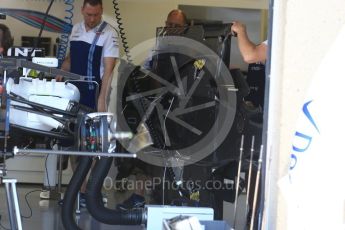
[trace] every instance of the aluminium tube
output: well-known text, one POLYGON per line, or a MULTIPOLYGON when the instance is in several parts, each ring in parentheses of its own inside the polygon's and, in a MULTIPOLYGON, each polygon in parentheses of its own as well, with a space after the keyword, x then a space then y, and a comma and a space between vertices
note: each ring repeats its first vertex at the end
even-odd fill
POLYGON ((15 146, 13 150, 14 155, 23 154, 49 154, 68 155, 87 156, 109 157, 113 157, 130 158, 136 158, 137 154, 123 153, 117 153, 97 152, 93 152, 73 151, 67 150, 69 151, 57 150, 37 149, 19 149, 19 148, 15 146))

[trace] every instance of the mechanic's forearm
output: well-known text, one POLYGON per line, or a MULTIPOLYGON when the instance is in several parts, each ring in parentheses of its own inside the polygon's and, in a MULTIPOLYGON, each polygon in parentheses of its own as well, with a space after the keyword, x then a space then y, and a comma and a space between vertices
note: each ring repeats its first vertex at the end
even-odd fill
POLYGON ((107 110, 107 97, 109 93, 110 88, 112 80, 112 72, 110 73, 104 74, 102 78, 102 84, 99 95, 98 102, 97 111, 100 112, 106 112, 107 110))
POLYGON ((69 72, 71 68, 70 63, 70 59, 69 55, 67 56, 66 56, 61 66, 61 69, 65 71, 68 71, 69 72))
POLYGON ((250 41, 246 32, 243 33, 239 34, 238 35, 238 43, 240 51, 245 62, 250 63, 252 63, 256 58, 256 53, 255 48, 256 50, 256 45, 252 42, 250 41))

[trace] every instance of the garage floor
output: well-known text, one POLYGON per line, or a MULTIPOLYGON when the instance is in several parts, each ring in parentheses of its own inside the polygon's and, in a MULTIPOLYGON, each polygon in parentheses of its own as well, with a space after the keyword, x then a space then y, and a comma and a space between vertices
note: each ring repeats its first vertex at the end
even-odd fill
MULTIPOLYGON (((21 215, 23 216, 22 221, 23 230, 40 230, 38 229, 47 230, 59 230, 64 229, 61 221, 60 214, 61 209, 58 203, 58 199, 45 200, 41 200, 39 196, 41 189, 41 185, 25 184, 17 184, 18 196, 21 215), (26 196, 28 203, 28 205, 25 199, 26 196)), ((76 222, 77 220, 81 229, 99 230, 114 229, 124 230, 129 229, 145 229, 141 226, 114 226, 102 224, 92 218, 86 208, 81 209, 81 214, 76 217, 76 222)), ((10 229, 6 197, 4 186, 1 186, 0 193, 0 213, 1 217, 0 224, 1 224, 0 229, 10 229)), ((123 192, 115 192, 114 189, 106 192, 108 199, 107 206, 110 208, 115 207, 115 204, 127 198, 130 194, 123 192)), ((245 194, 241 194, 239 199, 236 229, 245 229, 244 226, 245 219, 244 214, 245 194)), ((224 218, 229 224, 233 218, 233 204, 225 202, 224 209, 224 218)))

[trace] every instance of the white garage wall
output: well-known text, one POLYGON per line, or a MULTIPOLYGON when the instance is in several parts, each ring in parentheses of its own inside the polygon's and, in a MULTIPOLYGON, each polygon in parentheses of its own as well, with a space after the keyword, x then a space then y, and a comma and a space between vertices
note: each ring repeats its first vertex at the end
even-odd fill
MULTIPOLYGON (((185 11, 189 18, 194 18, 212 20, 221 20, 225 22, 230 22, 233 20, 240 20, 249 25, 248 26, 249 36, 257 43, 261 42, 261 38, 266 36, 262 36, 261 27, 261 9, 268 9, 268 0, 245 0, 241 1, 227 0, 198 1, 186 0, 121 0, 119 5, 129 46, 132 47, 142 42, 155 36, 156 27, 163 26, 167 15, 172 9, 179 8, 185 11)), ((246 69, 246 65, 240 60, 236 42, 234 40, 232 49, 235 57, 233 65, 246 69)), ((106 14, 110 15, 114 15, 113 10, 112 1, 106 2, 104 1, 106 14)))
MULTIPOLYGON (((266 206, 267 216, 266 229, 288 229, 288 204, 286 198, 287 191, 281 190, 277 183, 287 174, 289 169, 293 138, 296 131, 297 121, 301 113, 301 109, 319 68, 345 23, 345 2, 341 0, 322 1, 304 0, 297 0, 283 1, 275 0, 274 13, 271 65, 269 125, 268 131, 268 154, 267 181, 266 188, 269 193, 266 206)), ((310 208, 321 212, 327 223, 327 215, 334 215, 333 210, 327 210, 320 208, 319 201, 324 199, 328 201, 329 197, 334 197, 334 191, 338 191, 337 184, 319 179, 327 185, 331 183, 332 195, 323 197, 319 200, 315 199, 315 205, 310 208)), ((325 90, 339 82, 328 82, 325 74, 325 90)), ((334 171, 329 172, 323 167, 324 172, 339 176, 338 168, 334 168, 334 171)), ((343 184, 342 180, 330 175, 330 179, 343 184)), ((304 229, 325 229, 320 224, 318 228, 310 228, 300 225, 304 229)), ((315 217, 314 222, 318 224, 323 221, 315 217)), ((330 70, 340 68, 339 66, 329 66, 330 70)), ((335 94, 333 102, 338 103, 338 98, 335 94)), ((334 106, 334 114, 338 113, 337 106, 334 106)), ((343 156, 343 151, 339 149, 339 154, 343 156)), ((330 155, 325 151, 325 159, 330 155)), ((327 229, 336 229, 329 226, 327 229)), ((335 131, 340 127, 334 127, 335 131)), ((338 73, 343 75, 342 70, 338 73)), ((320 188, 324 186, 321 182, 320 188)))
MULTIPOLYGON (((251 9, 268 9, 268 0, 243 0, 239 1, 233 0, 214 0, 210 1, 178 0, 119 0, 119 5, 129 45, 131 47, 147 39, 154 37, 156 27, 164 25, 165 17, 171 9, 177 8, 181 5, 200 6, 207 6, 228 7, 251 9)), ((40 31, 8 16, 7 19, 0 22, 8 25, 13 33, 14 39, 14 44, 18 46, 21 44, 21 36, 37 36, 40 31)), ((51 0, 1 0, 1 8, 27 9, 45 12, 51 0)), ((49 13, 62 19, 68 14, 65 11, 66 6, 63 0, 55 0, 49 13)), ((104 15, 107 20, 115 24, 115 15, 112 1, 104 0, 104 15)), ((82 19, 80 10, 83 0, 74 0, 74 12, 73 23, 80 21, 82 19)), ((44 31, 41 37, 51 37, 53 42, 60 35, 44 31)), ((250 26, 249 31, 257 30, 256 26, 250 26)), ((254 40, 258 41, 254 35, 254 40)), ((243 13, 240 9, 239 14, 243 13)), ((211 18, 213 13, 210 14, 211 18)))

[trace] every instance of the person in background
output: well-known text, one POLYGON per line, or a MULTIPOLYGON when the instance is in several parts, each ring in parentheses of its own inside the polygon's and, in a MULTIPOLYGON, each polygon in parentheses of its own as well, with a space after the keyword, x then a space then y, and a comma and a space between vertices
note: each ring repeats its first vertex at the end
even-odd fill
POLYGON ((170 27, 182 27, 186 26, 187 22, 187 18, 185 14, 182 10, 178 9, 173 9, 175 10, 170 11, 165 22, 165 26, 169 28, 170 27))
MULTIPOLYGON (((253 106, 252 101, 258 101, 257 105, 265 106, 264 105, 265 75, 265 71, 264 66, 267 59, 267 40, 266 40, 259 44, 255 44, 249 39, 245 25, 237 21, 234 21, 231 27, 231 32, 237 36, 238 43, 239 49, 244 61, 249 64, 249 68, 248 72, 250 72, 250 66, 253 65, 262 66, 258 69, 262 69, 259 74, 257 73, 253 76, 247 76, 247 81, 254 81, 254 83, 248 82, 250 88, 256 88, 256 90, 245 98, 247 104, 253 106), (254 84, 254 87, 251 87, 251 84, 254 84), (251 78, 251 80, 248 79, 251 78)), ((252 215, 258 216, 258 209, 253 211, 252 207, 254 196, 254 190, 252 189, 251 191, 247 191, 249 195, 249 209, 247 214, 246 212, 247 218, 246 223, 249 228, 252 215)), ((251 177, 256 179, 256 173, 257 172, 253 171, 251 177)), ((253 188, 256 186, 253 179, 250 186, 253 188)), ((259 114, 258 119, 261 123, 262 118, 262 114, 259 114)), ((256 218, 254 225, 256 229, 257 223, 258 218, 256 218)), ((260 201, 257 199, 257 208, 259 205, 260 201)), ((260 197, 260 188, 259 193, 258 197, 260 197)), ((246 178, 248 175, 246 172, 246 178)), ((261 188, 261 183, 259 185, 261 188)))
MULTIPOLYGON (((173 9, 168 13, 167 18, 165 22, 165 28, 164 28, 167 33, 166 35, 169 36, 170 32, 174 33, 181 28, 182 30, 187 24, 187 18, 184 12, 179 9, 173 9)), ((127 210, 144 207, 145 203, 145 186, 137 186, 134 190, 131 196, 122 203, 116 205, 116 208, 120 210, 127 210)), ((131 173, 131 174, 135 176, 135 180, 141 182, 142 185, 144 185, 146 181, 152 180, 151 176, 145 174, 151 174, 144 171, 140 168, 148 168, 146 163, 140 162, 139 163, 136 159, 135 162, 130 162, 130 164, 134 164, 134 168, 131 173)), ((154 55, 154 51, 144 63, 144 68, 149 70, 153 68, 152 67, 154 61, 152 58, 154 55)), ((121 166, 119 166, 119 171, 121 171, 121 166)), ((145 171, 151 171, 150 170, 143 170, 145 171)), ((149 167, 153 167, 151 164, 149 167)), ((121 177, 116 179, 122 179, 121 177)))
POLYGON ((0 24, 0 57, 7 56, 7 51, 13 44, 13 39, 11 33, 9 29, 6 25, 2 24, 0 24))
MULTIPOLYGON (((107 110, 106 99, 111 83, 113 71, 116 64, 116 60, 119 56, 118 37, 116 30, 106 22, 102 20, 103 8, 102 0, 84 0, 84 2, 81 10, 84 20, 81 22, 74 25, 70 37, 70 51, 63 63, 61 68, 66 71, 69 71, 84 76, 93 77, 95 78, 89 80, 96 81, 99 85, 100 92, 98 98, 95 100, 96 90, 96 85, 84 82, 75 84, 81 92, 80 103, 89 107, 95 109, 99 112, 104 112, 107 110)), ((56 80, 62 80, 60 78, 56 80)))
POLYGON ((264 63, 266 61, 267 57, 267 40, 259 44, 255 44, 249 39, 245 25, 237 21, 234 21, 231 27, 232 34, 233 33, 237 35, 237 37, 239 49, 243 58, 243 60, 247 63, 255 63, 260 62, 264 63))
MULTIPOLYGON (((247 74, 246 80, 250 89, 250 93, 245 98, 246 104, 260 109, 264 108, 265 82, 265 65, 267 57, 267 40, 259 44, 255 44, 249 39, 245 25, 237 21, 233 21, 231 28, 231 32, 235 35, 237 35, 238 45, 241 54, 244 61, 249 64, 247 74)), ((258 121, 262 122, 261 121, 261 116, 259 116, 258 121)))
MULTIPOLYGON (((173 9, 168 13, 167 18, 165 22, 165 26, 161 32, 161 35, 164 34, 164 36, 175 35, 184 30, 184 28, 187 24, 187 18, 185 14, 182 10, 178 9, 173 9)), ((148 70, 152 69, 154 64, 152 63, 154 62, 153 57, 154 57, 159 46, 157 43, 156 46, 151 52, 148 56, 146 60, 144 62, 143 67, 148 70)))
MULTIPOLYGON (((13 38, 9 29, 6 25, 2 24, 0 24, 0 58, 7 56, 7 51, 11 46, 12 48, 13 42, 13 38)), ((2 82, 0 82, 0 93, 1 95, 4 91, 4 89, 2 85, 2 82)))
MULTIPOLYGON (((109 24, 102 19, 103 9, 103 5, 102 0, 84 0, 81 10, 82 15, 84 20, 74 25, 70 37, 70 47, 69 52, 60 69, 84 76, 93 77, 88 79, 98 82, 100 91, 97 99, 97 88, 94 83, 86 82, 78 82, 74 83, 78 88, 80 92, 80 104, 84 105, 99 112, 107 112, 106 98, 108 94, 112 79, 114 67, 119 56, 118 35, 115 29, 109 24)), ((87 181, 84 182, 80 190, 80 202, 81 206, 85 206, 85 196, 87 181)), ((78 161, 72 157, 71 160, 73 172, 75 171, 78 161)), ((62 76, 57 76, 55 80, 59 81, 63 80, 62 76)))

